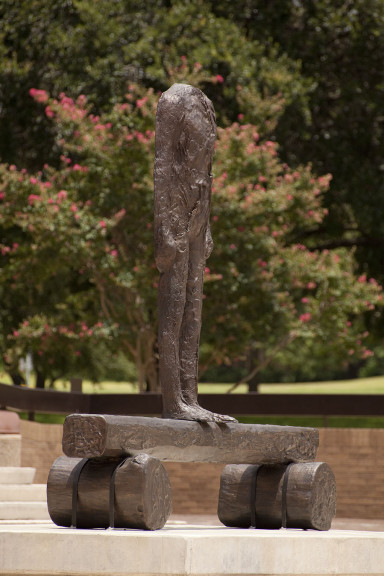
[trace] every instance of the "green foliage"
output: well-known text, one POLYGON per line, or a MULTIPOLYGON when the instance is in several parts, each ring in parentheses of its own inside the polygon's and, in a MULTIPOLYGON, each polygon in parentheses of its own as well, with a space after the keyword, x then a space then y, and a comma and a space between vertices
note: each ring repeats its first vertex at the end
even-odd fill
POLYGON ((196 76, 192 72, 202 66, 206 73, 198 78, 204 91, 213 99, 220 122, 233 122, 239 113, 246 113, 248 121, 257 122, 259 129, 272 130, 276 122, 276 116, 283 112, 283 102, 289 103, 298 98, 304 102, 306 90, 301 81, 299 64, 258 41, 249 41, 236 24, 227 18, 214 15, 210 3, 151 0, 98 0, 97 5, 91 0, 0 0, 0 130, 2 137, 0 144, 0 157, 4 161, 36 170, 45 162, 57 163, 58 149, 55 142, 55 131, 39 108, 27 95, 30 88, 44 89, 57 98, 62 91, 73 98, 84 92, 92 103, 96 114, 109 110, 112 105, 123 100, 129 82, 139 82, 158 91, 168 89, 176 67, 183 63, 178 75, 193 83, 196 76), (187 58, 191 64, 188 70, 181 58, 187 58), (213 86, 211 77, 219 80, 213 86))
POLYGON ((217 17, 228 18, 240 27, 250 43, 257 41, 277 49, 277 53, 301 64, 301 83, 308 88, 305 103, 299 98, 292 99, 280 119, 275 135, 282 148, 282 156, 291 164, 311 162, 318 173, 329 172, 333 175, 332 185, 326 201, 330 209, 329 216, 316 230, 318 246, 357 245, 356 255, 362 270, 375 276, 380 282, 384 277, 383 261, 379 256, 384 247, 383 210, 383 167, 384 145, 383 119, 384 109, 384 3, 380 0, 346 2, 327 0, 269 3, 246 0, 234 3, 223 0, 210 5, 217 17))

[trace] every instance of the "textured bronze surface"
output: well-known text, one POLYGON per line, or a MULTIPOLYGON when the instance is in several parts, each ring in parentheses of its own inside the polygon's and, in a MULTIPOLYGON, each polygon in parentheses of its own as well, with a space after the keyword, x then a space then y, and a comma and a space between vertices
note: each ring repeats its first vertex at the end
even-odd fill
POLYGON ((105 415, 81 415, 75 414, 67 417, 64 424, 63 441, 63 450, 66 455, 72 457, 115 457, 123 455, 135 455, 143 452, 164 461, 187 462, 260 463, 268 464, 311 461, 315 458, 318 445, 318 430, 310 428, 249 424, 229 423, 225 424, 193 422, 168 419, 105 415), (93 438, 94 434, 98 439, 96 444, 93 438), (90 437, 88 430, 93 430, 90 437))
POLYGON ((270 529, 279 529, 285 523, 286 528, 295 528, 325 530, 329 530, 336 511, 336 486, 334 474, 331 469, 326 463, 318 462, 295 463, 288 467, 282 465, 274 466, 263 466, 231 465, 226 466, 221 474, 218 512, 218 516, 222 523, 228 526, 245 528, 253 525, 257 528, 270 529))
POLYGON ((205 262, 212 250, 213 246, 209 223, 212 179, 212 163, 216 133, 215 113, 211 101, 198 89, 186 84, 175 84, 160 97, 156 118, 156 147, 154 171, 154 222, 156 263, 160 273, 158 298, 159 318, 159 370, 163 399, 163 417, 187 420, 226 422, 235 420, 231 417, 213 413, 199 406, 197 395, 198 360, 205 262))
MULTIPOLYGON (((114 494, 114 527, 119 528, 136 528, 150 530, 155 530, 163 527, 171 512, 172 500, 171 488, 166 471, 159 461, 145 454, 140 454, 125 461, 116 471, 114 494)), ((77 489, 77 528, 107 528, 110 524, 110 486, 112 475, 118 464, 118 460, 89 460, 85 465, 80 476, 77 489)), ((81 459, 61 456, 54 463, 50 471, 47 487, 47 499, 49 513, 53 522, 60 526, 71 527, 72 513, 72 497, 75 469, 81 459)))

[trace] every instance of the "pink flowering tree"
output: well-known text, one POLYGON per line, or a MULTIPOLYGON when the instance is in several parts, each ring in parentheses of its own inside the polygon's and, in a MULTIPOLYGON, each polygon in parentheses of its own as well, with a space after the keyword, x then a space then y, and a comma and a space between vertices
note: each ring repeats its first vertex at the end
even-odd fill
MULTIPOLYGON (((63 94, 53 100, 42 90, 31 90, 31 96, 45 107, 45 113, 57 126, 60 164, 55 167, 46 165, 35 175, 13 166, 0 167, 0 224, 2 231, 0 254, 3 278, 1 323, 3 356, 9 372, 15 374, 19 358, 32 351, 37 372, 51 379, 78 372, 88 366, 96 349, 113 363, 113 353, 122 352, 136 364, 140 389, 157 390, 157 271, 154 264, 152 239, 154 118, 158 95, 131 86, 124 101, 102 117, 94 116, 83 95, 74 101, 63 94)), ((247 382, 283 350, 305 345, 328 348, 342 357, 367 357, 370 353, 363 342, 366 335, 362 318, 382 300, 381 289, 374 280, 355 276, 353 253, 347 250, 321 252, 299 240, 326 216, 322 203, 330 177, 315 177, 308 166, 293 171, 279 160, 277 144, 260 138, 254 125, 237 123, 218 131, 211 219, 215 249, 207 264, 203 321, 201 369, 214 364, 229 364, 237 359, 259 359, 251 362, 247 382)), ((183 62, 169 74, 183 80, 193 73, 197 84, 200 67, 183 62)), ((213 85, 225 83, 225 79, 219 76, 203 78, 213 85)))
POLYGON ((156 376, 155 349, 156 284, 157 276, 153 263, 152 218, 152 168, 154 97, 151 91, 140 98, 132 90, 127 93, 126 101, 111 112, 108 119, 96 117, 89 111, 86 98, 81 96, 75 103, 63 94, 54 101, 43 91, 31 90, 31 95, 45 106, 45 112, 59 127, 61 152, 59 168, 44 166, 40 172, 32 175, 13 166, 2 167, 0 209, 3 242, 0 246, 4 281, 12 291, 5 296, 10 300, 2 320, 4 361, 11 372, 15 372, 19 357, 32 350, 37 371, 54 379, 63 373, 81 371, 89 362, 92 349, 97 345, 113 351, 122 350, 136 363, 142 388, 156 376))
POLYGON ((381 288, 374 279, 368 279, 364 276, 356 277, 353 251, 344 249, 318 251, 308 243, 304 246, 300 239, 321 222, 328 212, 323 206, 323 199, 331 179, 330 175, 315 178, 308 166, 293 171, 279 160, 277 143, 261 140, 254 125, 236 123, 225 129, 220 129, 216 152, 212 210, 212 232, 216 247, 207 265, 204 340, 204 350, 208 365, 213 359, 218 363, 231 363, 234 358, 248 359, 249 371, 243 381, 248 382, 284 349, 301 350, 307 347, 309 357, 316 351, 327 350, 330 357, 336 357, 344 364, 352 357, 368 358, 372 353, 365 344, 368 333, 364 328, 363 315, 382 302, 381 288))

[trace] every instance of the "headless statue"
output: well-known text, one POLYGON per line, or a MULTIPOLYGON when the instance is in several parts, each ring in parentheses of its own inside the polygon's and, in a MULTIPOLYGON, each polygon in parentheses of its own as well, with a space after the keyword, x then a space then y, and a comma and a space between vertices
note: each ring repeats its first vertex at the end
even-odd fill
POLYGON ((203 421, 226 422, 236 421, 232 417, 213 413, 198 405, 198 360, 205 261, 209 256, 213 247, 209 224, 212 177, 211 171, 216 133, 216 120, 212 103, 199 89, 183 84, 175 84, 160 97, 156 118, 156 149, 154 173, 155 203, 155 260, 160 273, 158 302, 159 308, 159 369, 163 400, 163 418, 203 421))

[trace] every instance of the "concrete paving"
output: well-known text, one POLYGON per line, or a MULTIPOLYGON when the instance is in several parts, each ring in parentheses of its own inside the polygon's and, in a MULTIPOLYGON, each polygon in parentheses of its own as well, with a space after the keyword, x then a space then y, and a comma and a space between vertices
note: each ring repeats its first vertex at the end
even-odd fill
MULTIPOLYGON (((383 514, 383 519, 376 520, 370 519, 365 519, 335 518, 332 523, 332 529, 337 530, 378 531, 384 531, 384 512, 383 514)), ((222 526, 221 522, 216 515, 188 515, 172 514, 170 521, 180 525, 185 525, 189 524, 194 525, 199 525, 222 526)))
POLYGON ((148 532, 136 530, 79 530, 55 527, 52 523, 40 524, 0 524, 0 575, 5 576, 27 575, 40 576, 98 576, 184 576, 253 575, 318 576, 322 575, 357 576, 367 575, 384 576, 384 532, 375 532, 351 530, 332 530, 328 532, 293 530, 242 530, 204 524, 186 524, 187 519, 173 516, 163 529, 155 532, 148 532))

